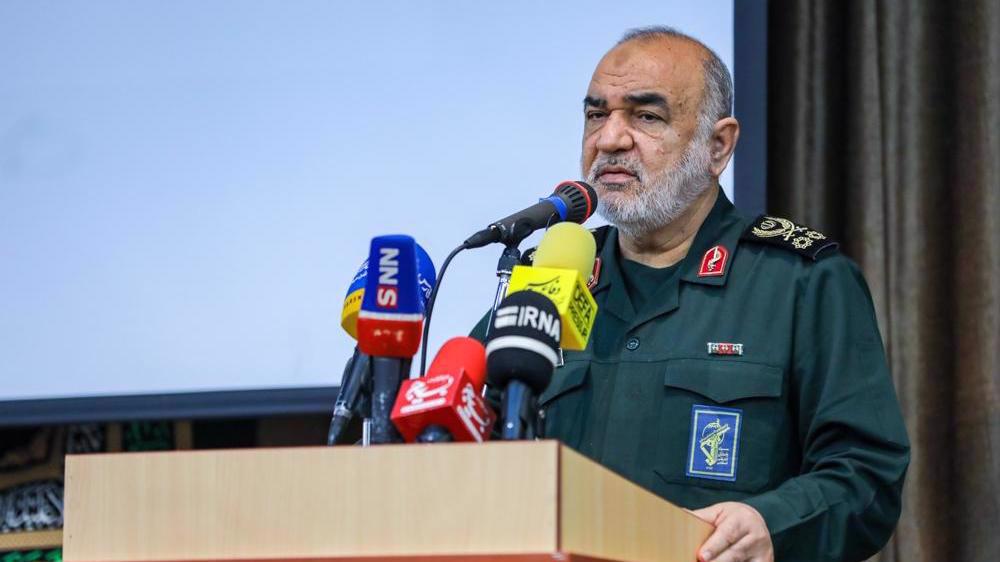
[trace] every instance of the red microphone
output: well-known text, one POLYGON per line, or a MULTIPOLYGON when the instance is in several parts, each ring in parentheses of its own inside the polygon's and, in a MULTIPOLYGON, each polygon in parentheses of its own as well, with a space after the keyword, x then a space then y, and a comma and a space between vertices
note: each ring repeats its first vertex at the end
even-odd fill
POLYGON ((486 376, 486 358, 485 349, 479 341, 469 337, 455 337, 444 343, 424 377, 405 381, 400 390, 391 417, 392 421, 406 442, 440 442, 444 441, 481 442, 487 440, 497 417, 481 396, 486 376))

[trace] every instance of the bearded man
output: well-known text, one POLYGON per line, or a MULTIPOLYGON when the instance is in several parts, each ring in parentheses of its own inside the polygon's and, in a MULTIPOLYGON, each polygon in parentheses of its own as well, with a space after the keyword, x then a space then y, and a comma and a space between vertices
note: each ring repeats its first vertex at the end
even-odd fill
POLYGON ((600 195, 600 213, 614 226, 597 229, 600 263, 592 291, 600 309, 587 350, 568 352, 538 403, 546 437, 553 437, 716 526, 698 553, 701 560, 863 560, 885 545, 899 517, 901 488, 909 459, 909 447, 867 287, 858 269, 821 233, 780 217, 743 218, 728 200, 717 183, 736 146, 740 124, 731 116, 732 84, 728 70, 713 52, 698 41, 667 27, 630 31, 596 66, 584 103, 583 172, 600 195))

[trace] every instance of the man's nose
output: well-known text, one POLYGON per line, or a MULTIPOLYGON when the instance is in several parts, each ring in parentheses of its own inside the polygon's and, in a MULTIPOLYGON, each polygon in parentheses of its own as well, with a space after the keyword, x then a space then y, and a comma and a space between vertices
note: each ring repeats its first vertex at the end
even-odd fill
POLYGON ((627 120, 621 111, 612 111, 608 117, 604 125, 600 130, 596 145, 598 151, 606 153, 624 152, 629 150, 633 147, 634 141, 627 120))

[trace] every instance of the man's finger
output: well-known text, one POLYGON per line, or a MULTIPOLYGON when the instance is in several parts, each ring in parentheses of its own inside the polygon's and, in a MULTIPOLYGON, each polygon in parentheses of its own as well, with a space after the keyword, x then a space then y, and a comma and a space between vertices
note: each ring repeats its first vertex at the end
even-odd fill
POLYGON ((724 551, 717 555, 711 562, 745 562, 753 559, 749 557, 754 540, 748 533, 738 541, 730 546, 724 551))
POLYGON ((699 550, 699 558, 704 562, 712 561, 732 545, 740 541, 747 533, 740 523, 738 518, 727 519, 717 526, 715 530, 699 550))
POLYGON ((701 509, 690 511, 694 515, 705 521, 714 525, 718 516, 723 510, 722 504, 714 504, 701 509))

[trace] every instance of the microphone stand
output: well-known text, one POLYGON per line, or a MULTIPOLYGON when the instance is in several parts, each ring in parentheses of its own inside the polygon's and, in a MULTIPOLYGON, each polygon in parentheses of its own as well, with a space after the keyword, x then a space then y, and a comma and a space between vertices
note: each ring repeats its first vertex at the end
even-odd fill
POLYGON ((371 396, 371 390, 369 387, 363 403, 361 409, 363 413, 361 447, 369 447, 372 443, 371 439, 372 429, 371 396))
POLYGON ((486 329, 484 339, 488 337, 492 328, 496 313, 502 301, 507 295, 514 266, 519 265, 521 256, 521 251, 517 248, 521 238, 507 244, 498 261, 497 270, 498 284, 494 302, 490 312, 489 320, 486 329))
POLYGON ((501 414, 501 420, 502 426, 500 430, 502 440, 533 440, 538 436, 537 427, 536 401, 532 391, 526 384, 518 380, 511 380, 508 384, 502 397, 501 414))
POLYGON ((407 377, 411 366, 411 360, 402 358, 373 356, 371 360, 372 378, 371 409, 371 421, 368 429, 365 433, 369 443, 373 445, 404 442, 401 436, 391 420, 391 413, 403 379, 407 377))

